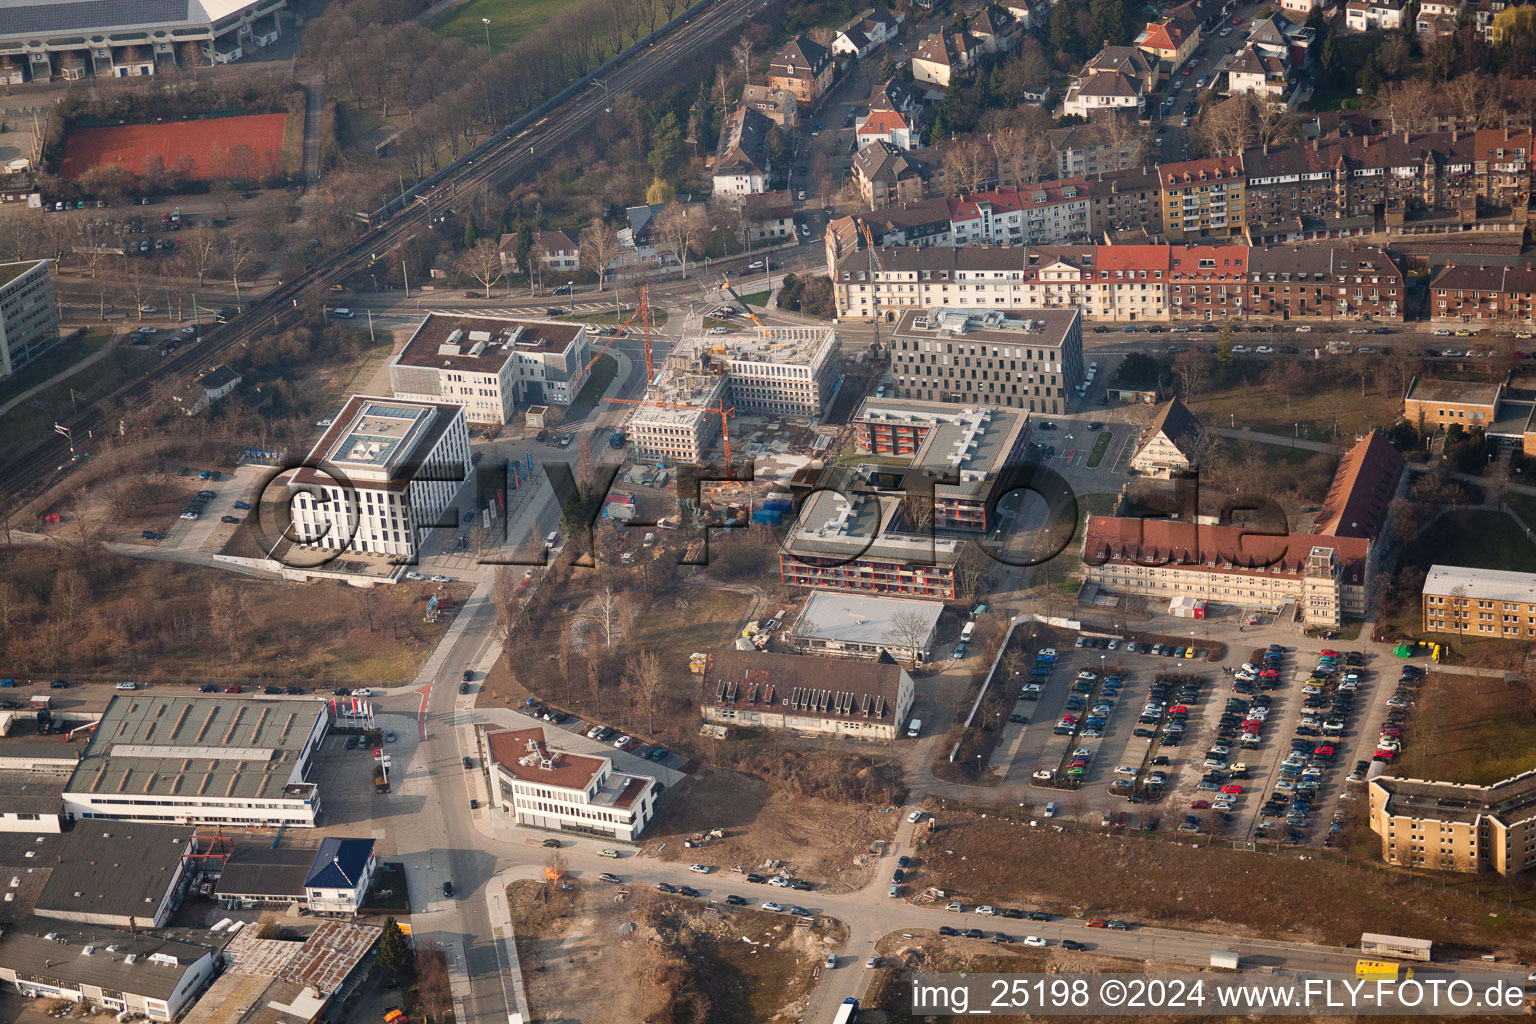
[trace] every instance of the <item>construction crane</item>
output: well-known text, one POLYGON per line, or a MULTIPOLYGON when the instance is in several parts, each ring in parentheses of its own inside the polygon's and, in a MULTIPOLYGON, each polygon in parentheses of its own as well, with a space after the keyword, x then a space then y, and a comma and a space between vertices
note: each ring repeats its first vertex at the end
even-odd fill
POLYGON ((731 453, 728 421, 730 416, 736 413, 734 406, 727 407, 722 396, 715 406, 697 406, 679 402, 650 400, 636 400, 613 398, 605 398, 604 401, 616 404, 673 409, 684 409, 701 411, 719 416, 721 421, 723 450, 729 478, 734 478, 731 466, 731 453))
POLYGON ((598 360, 618 338, 626 330, 638 319, 642 324, 647 385, 654 378, 652 360, 651 329, 646 285, 642 285, 639 302, 629 319, 622 324, 616 324, 614 331, 605 344, 593 356, 583 371, 583 375, 590 371, 598 360))
POLYGON ((755 315, 747 304, 740 297, 737 293, 734 285, 727 276, 726 278, 722 278, 721 287, 723 291, 729 292, 740 304, 746 315, 756 327, 761 328, 765 326, 755 315))

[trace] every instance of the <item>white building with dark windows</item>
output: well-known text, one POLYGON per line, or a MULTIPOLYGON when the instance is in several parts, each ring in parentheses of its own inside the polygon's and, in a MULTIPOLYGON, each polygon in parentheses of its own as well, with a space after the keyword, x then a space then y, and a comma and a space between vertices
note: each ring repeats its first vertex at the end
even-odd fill
POLYGON ((550 746, 542 728, 490 731, 482 735, 482 751, 488 771, 492 804, 513 817, 517 824, 554 831, 570 832, 632 842, 638 838, 654 815, 659 786, 654 778, 616 771, 610 758, 570 753, 550 746))
POLYGON ((38 260, 28 262, 0 264, 0 379, 4 379, 57 344, 59 340, 59 314, 50 274, 52 260, 38 260))
POLYGON ((438 525, 472 472, 464 406, 354 395, 348 400, 289 482, 292 541, 301 548, 368 553, 407 559, 415 556, 421 531, 438 525))
POLYGON ((214 978, 218 953, 211 946, 185 941, 142 929, 132 932, 96 927, 69 927, 33 919, 0 933, 0 978, 24 996, 65 1000, 115 1013, 138 1014, 155 1021, 172 1021, 180 1017, 214 978))

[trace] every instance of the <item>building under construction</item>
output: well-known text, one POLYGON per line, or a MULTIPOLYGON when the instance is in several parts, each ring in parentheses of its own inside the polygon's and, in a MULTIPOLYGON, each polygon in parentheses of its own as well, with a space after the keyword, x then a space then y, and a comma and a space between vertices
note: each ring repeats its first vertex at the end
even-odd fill
POLYGON ((721 416, 733 411, 749 415, 794 416, 819 420, 829 406, 836 383, 836 360, 840 343, 830 327, 751 327, 734 334, 687 337, 675 346, 626 425, 629 441, 641 454, 681 461, 702 461, 722 431, 721 416))

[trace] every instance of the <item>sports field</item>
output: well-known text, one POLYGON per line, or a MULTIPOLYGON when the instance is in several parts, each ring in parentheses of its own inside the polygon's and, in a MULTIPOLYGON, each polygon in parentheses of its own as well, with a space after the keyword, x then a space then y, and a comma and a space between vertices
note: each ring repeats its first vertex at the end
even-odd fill
POLYGON ((150 170, 156 157, 171 171, 184 166, 187 179, 205 181, 220 178, 253 178, 281 172, 286 114, 263 114, 152 124, 82 128, 70 130, 65 140, 65 154, 60 168, 62 177, 71 180, 93 167, 117 164, 138 175, 150 170))
POLYGON ((459 38, 473 46, 485 46, 487 26, 481 20, 490 18, 489 36, 492 49, 502 49, 538 28, 569 4, 572 0, 471 0, 432 21, 431 28, 440 34, 459 38))

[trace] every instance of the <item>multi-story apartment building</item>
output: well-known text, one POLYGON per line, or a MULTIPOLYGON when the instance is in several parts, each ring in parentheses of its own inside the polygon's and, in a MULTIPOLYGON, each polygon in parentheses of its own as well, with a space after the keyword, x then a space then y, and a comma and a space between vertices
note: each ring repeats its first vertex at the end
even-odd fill
POLYGON ((1122 237, 1151 242, 1162 237, 1162 202, 1161 183, 1155 169, 1136 166, 1113 172, 1099 174, 1091 180, 1091 223, 1097 235, 1103 237, 1122 237))
POLYGON ((1208 237, 1217 238, 1243 236, 1245 226, 1244 201, 1245 178, 1243 161, 1240 157, 1220 157, 1160 164, 1159 171, 1162 189, 1162 221, 1164 233, 1171 242, 1208 237))
POLYGON ((481 735, 481 751, 487 771, 491 803, 523 826, 631 842, 636 841, 654 815, 658 787, 653 777, 616 770, 612 758, 570 753, 550 746, 542 728, 488 730, 481 735))
POLYGON ((1176 319, 1223 320, 1239 318, 1243 314, 1249 247, 1240 245, 1186 245, 1173 247, 1170 254, 1169 301, 1171 316, 1176 319))
POLYGON ((772 167, 765 143, 772 122, 756 109, 743 105, 727 117, 722 128, 713 176, 714 195, 739 197, 767 191, 772 167))
POLYGON ((1013 470, 1022 465, 1030 434, 1028 413, 975 405, 962 406, 946 400, 923 401, 902 399, 867 398, 854 416, 856 443, 861 453, 910 458, 910 468, 920 474, 916 479, 935 482, 932 495, 908 492, 909 512, 913 502, 922 502, 924 513, 921 518, 943 528, 984 532, 995 524, 993 516, 996 501, 1013 482, 1013 470))
POLYGON ((836 735, 865 740, 891 741, 897 739, 913 703, 915 688, 911 676, 887 652, 870 661, 847 661, 795 654, 729 650, 719 650, 708 653, 701 689, 700 712, 706 722, 755 728, 780 729, 799 733, 836 735))
POLYGON ((1511 266, 1449 262, 1430 281, 1430 320, 1437 323, 1506 323, 1529 324, 1536 322, 1536 268, 1529 265, 1511 266))
POLYGON ((1325 318, 1353 318, 1402 322, 1404 318, 1406 283, 1402 271, 1385 250, 1372 246, 1255 246, 1248 251, 1248 294, 1241 313, 1245 317, 1289 319, 1325 318))
POLYGON ((919 201, 929 194, 930 182, 938 172, 938 166, 928 159, 929 151, 907 151, 886 140, 876 139, 856 153, 852 162, 852 178, 866 208, 878 209, 919 201))
POLYGON ((575 399, 590 376, 591 354, 589 332, 584 324, 440 313, 429 313, 390 364, 391 391, 398 397, 422 403, 451 403, 463 405, 467 422, 506 424, 520 406, 549 404, 567 406, 575 399))
POLYGON ((1168 276, 1171 264, 1172 247, 1160 245, 1115 245, 1096 247, 1097 270, 1095 314, 1089 318, 1129 321, 1163 321, 1169 318, 1168 293, 1168 276))
POLYGON ((820 587, 951 600, 955 598, 955 570, 963 540, 935 537, 931 529, 911 530, 903 499, 897 494, 841 493, 828 489, 816 490, 801 508, 799 517, 778 551, 781 579, 786 586, 820 587))
POLYGON ((1499 570, 1433 565, 1427 575, 1421 591, 1423 630, 1428 631, 1530 642, 1530 638, 1536 638, 1536 574, 1499 570))
POLYGON ((1044 413, 1064 413, 1072 391, 1083 377, 1081 319, 1077 310, 1043 310, 1021 315, 1016 311, 937 308, 904 311, 890 339, 892 367, 896 397, 972 405, 997 406, 1044 413))
POLYGON ((1084 578, 1113 593, 1158 599, 1189 597, 1246 608, 1281 610, 1293 604, 1309 624, 1336 626, 1346 617, 1361 618, 1367 611, 1366 587, 1380 560, 1380 546, 1375 541, 1387 525, 1390 500, 1402 491, 1405 462, 1378 431, 1373 431, 1343 457, 1328 496, 1308 532, 1261 535, 1244 526, 1204 524, 1193 510, 1181 520, 1089 515, 1082 550, 1084 578))
POLYGON ((415 557, 422 530, 438 526, 472 471, 464 406, 355 395, 349 398, 289 482, 293 541, 300 548, 373 554, 404 562, 415 557))
POLYGON ((0 264, 0 379, 7 377, 57 344, 59 337, 59 313, 50 276, 53 264, 50 259, 24 262, 0 264))
POLYGON ((1128 114, 1098 116, 1093 123, 1047 130, 1046 134, 1056 178, 1069 178, 1114 173, 1138 164, 1146 143, 1135 131, 1121 134, 1104 130, 1104 118, 1128 114))
POLYGON ((1536 867, 1536 770, 1484 786, 1381 776, 1368 782, 1368 798, 1371 828, 1380 838, 1383 861, 1445 871, 1478 872, 1490 869, 1507 876, 1536 867))
POLYGON ((770 87, 786 89, 793 93, 801 107, 813 109, 819 106, 831 85, 836 69, 836 63, 830 50, 806 36, 796 36, 774 58, 769 67, 768 74, 770 87))

